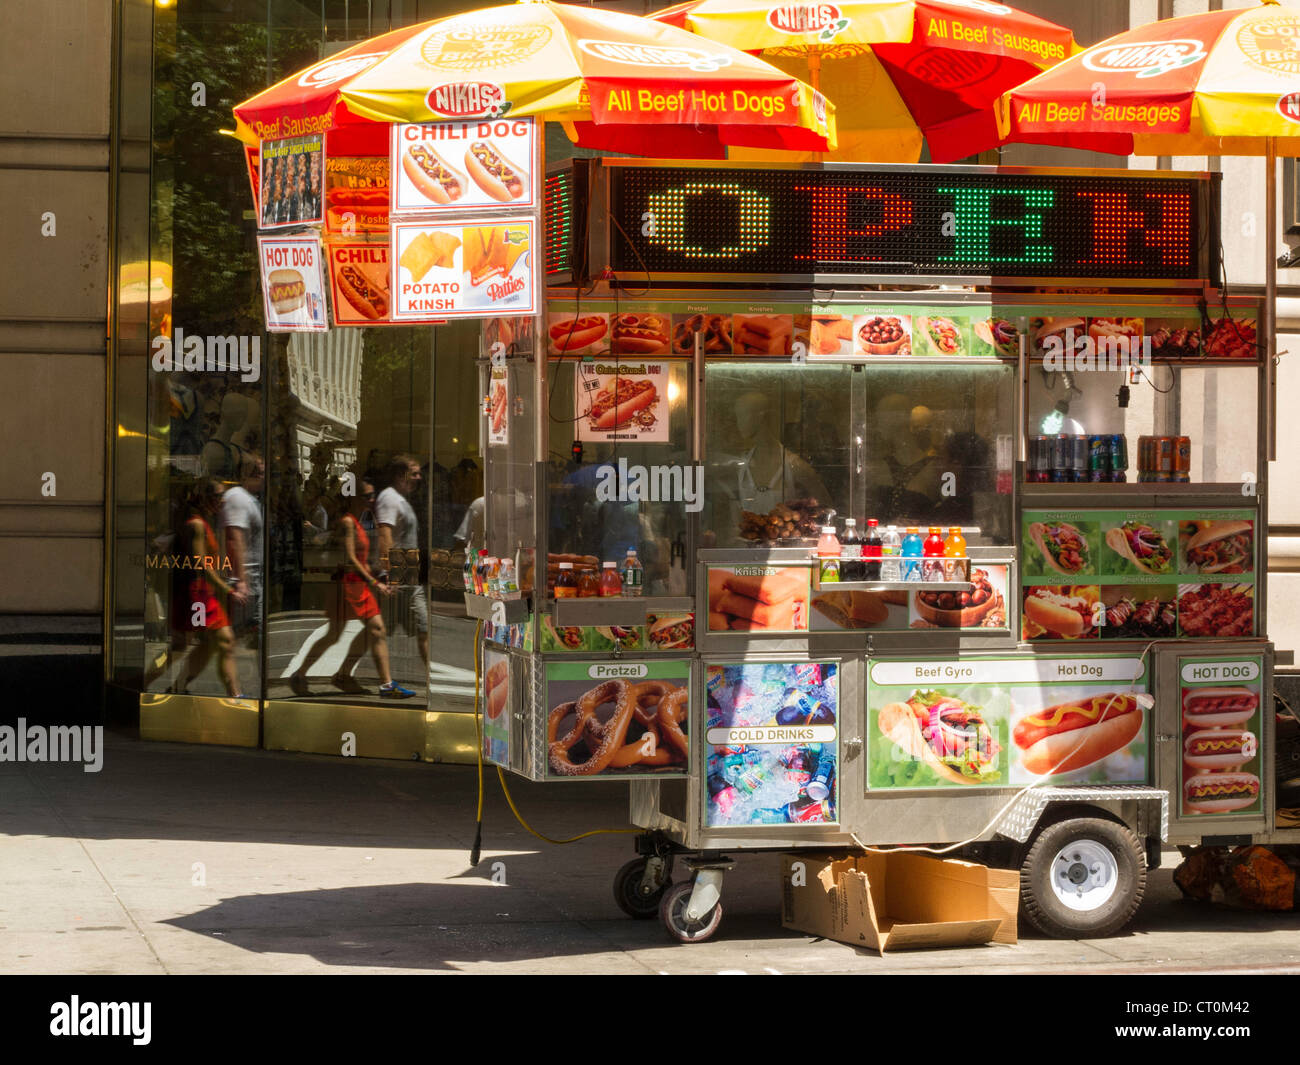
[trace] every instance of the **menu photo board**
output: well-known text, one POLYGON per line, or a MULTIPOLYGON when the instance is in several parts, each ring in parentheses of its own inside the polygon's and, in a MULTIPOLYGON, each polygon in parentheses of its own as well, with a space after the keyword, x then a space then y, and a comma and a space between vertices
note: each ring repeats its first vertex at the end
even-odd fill
POLYGON ((867 706, 868 791, 1015 786, 1030 784, 1145 783, 1148 775, 1150 714, 1155 702, 1148 692, 1148 673, 1143 658, 1113 655, 1066 658, 1027 655, 1003 658, 974 657, 948 660, 873 660, 869 670, 867 706))
POLYGON ((322 171, 323 141, 321 134, 300 137, 261 141, 259 147, 260 178, 258 183, 259 203, 259 226, 266 229, 322 222, 322 171))
POLYGON ((327 232, 347 237, 365 234, 379 234, 386 237, 388 232, 390 196, 388 162, 381 156, 330 156, 326 158, 325 185, 325 224, 327 232))
POLYGON ((522 215, 439 222, 397 221, 391 225, 391 290, 394 295, 392 314, 395 321, 406 323, 442 321, 451 318, 484 318, 535 313, 539 296, 534 219, 522 215))
POLYGON ((365 326, 393 324, 391 318, 389 247, 386 241, 331 241, 326 245, 332 296, 333 323, 340 326, 365 326))
POLYGON ((535 122, 529 117, 393 125, 391 133, 390 150, 394 213, 405 216, 427 216, 456 211, 490 208, 532 209, 538 202, 533 178, 537 170, 535 122))
POLYGON ((1194 818, 1260 816, 1263 812, 1261 772, 1266 762, 1263 746, 1263 657, 1253 656, 1179 657, 1179 704, 1182 741, 1179 780, 1179 815, 1194 818))
POLYGON ((258 236, 260 270, 267 327, 270 332, 326 331, 328 327, 322 245, 316 233, 290 237, 258 236))
POLYGON ((1028 640, 1168 639, 1249 637, 1255 634, 1255 510, 1161 510, 1143 512, 1094 510, 1028 511, 1023 515, 1022 544, 1023 639, 1028 640))

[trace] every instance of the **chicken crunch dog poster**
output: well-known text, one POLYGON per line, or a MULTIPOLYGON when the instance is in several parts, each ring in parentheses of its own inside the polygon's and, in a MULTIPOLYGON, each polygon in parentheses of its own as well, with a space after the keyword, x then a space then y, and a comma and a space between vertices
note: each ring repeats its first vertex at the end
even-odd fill
POLYGON ((628 359, 623 361, 581 362, 575 375, 575 410, 579 412, 582 439, 588 441, 629 441, 639 443, 669 443, 668 405, 669 366, 665 361, 628 359))
POLYGON ((878 660, 871 664, 868 686, 868 791, 915 789, 1022 786, 1031 783, 1143 783, 1147 781, 1152 702, 1144 662, 1136 657, 1045 658, 1029 657, 938 661, 878 660))

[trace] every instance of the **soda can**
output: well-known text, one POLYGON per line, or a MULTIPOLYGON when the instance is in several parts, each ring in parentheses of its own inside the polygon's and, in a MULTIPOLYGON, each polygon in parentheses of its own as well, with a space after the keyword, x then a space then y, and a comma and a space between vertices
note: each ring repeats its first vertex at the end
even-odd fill
POLYGON ((1050 481, 1053 483, 1064 483, 1071 481, 1071 471, 1067 469, 1053 468, 1050 472, 1050 481))
POLYGON ((1176 471, 1171 475, 1173 483, 1190 483, 1190 473, 1186 471, 1176 471))
POLYGON ((831 819, 831 810, 829 802, 823 801, 816 801, 807 803, 791 802, 784 808, 787 822, 796 823, 823 822, 831 819))
POLYGON ((1150 474, 1150 480, 1155 483, 1171 483, 1174 478, 1174 474, 1170 471, 1155 471, 1150 474))
POLYGON ((1104 477, 1091 477, 1092 472, 1108 472, 1110 468, 1110 450, 1109 437, 1095 434, 1087 437, 1088 447, 1088 467, 1090 475, 1089 480, 1104 480, 1104 477))
POLYGON ((1035 464, 1035 474, 1034 479, 1035 483, 1047 483, 1051 481, 1053 445, 1053 438, 1044 435, 1034 437, 1034 441, 1037 451, 1037 460, 1035 464))
POLYGON ((1184 436, 1174 437, 1174 472, 1190 473, 1191 442, 1190 437, 1184 436))
POLYGON ((1095 469, 1088 470, 1088 481, 1091 483, 1101 483, 1109 481, 1111 474, 1109 470, 1095 469))
POLYGON ((1144 472, 1148 471, 1152 468, 1151 449, 1151 437, 1147 435, 1140 435, 1138 442, 1138 466, 1139 472, 1144 472))
POLYGON ((1170 473, 1174 472, 1175 452, 1174 438, 1170 436, 1157 436, 1155 440, 1156 452, 1156 462, 1154 468, 1157 472, 1165 472, 1170 473))
POLYGON ((1071 437, 1071 447, 1072 453, 1071 464, 1072 480, 1079 483, 1088 481, 1089 445, 1089 437, 1082 435, 1071 437))
POLYGON ((833 758, 823 757, 818 764, 816 773, 812 777, 805 790, 810 799, 821 801, 830 797, 833 784, 835 767, 833 758))
POLYGON ((1127 481, 1126 471, 1122 468, 1117 470, 1112 470, 1109 476, 1110 478, 1110 483, 1126 483, 1127 481))
POLYGON ((795 665, 793 670, 795 682, 799 685, 805 687, 812 687, 822 684, 822 666, 817 663, 801 663, 795 665))
POLYGON ((1127 442, 1124 434, 1112 434, 1108 437, 1109 467, 1112 472, 1123 472, 1127 469, 1128 463, 1127 442))
POLYGON ((1052 460, 1050 468, 1053 474, 1053 482, 1057 479, 1054 474, 1058 471, 1064 471, 1066 475, 1065 479, 1069 480, 1073 465, 1073 438, 1067 434, 1060 434, 1052 440, 1052 460))

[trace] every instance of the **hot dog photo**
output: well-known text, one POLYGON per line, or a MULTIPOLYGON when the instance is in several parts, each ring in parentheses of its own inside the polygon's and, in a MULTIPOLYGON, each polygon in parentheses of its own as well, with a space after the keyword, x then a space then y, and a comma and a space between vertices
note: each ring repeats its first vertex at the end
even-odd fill
POLYGON ((1030 640, 1096 639, 1105 611, 1098 585, 1051 585, 1047 586, 1029 586, 1024 589, 1022 626, 1022 639, 1030 640))
POLYGON ((1014 783, 1042 777, 1079 782, 1136 782, 1145 780, 1146 730, 1154 699, 1150 694, 1120 690, 1074 689, 1060 701, 1052 701, 1061 693, 1049 688, 1015 692, 1012 711, 1012 756, 1015 767, 1014 783))
POLYGON ((1181 774, 1181 811, 1183 815, 1245 815, 1261 812, 1261 737, 1263 725, 1258 667, 1241 660, 1207 663, 1198 660, 1183 666, 1180 696, 1182 729, 1181 774), (1187 677, 1213 676, 1217 673, 1255 678, 1245 684, 1187 683, 1187 677))
POLYGON ((628 360, 621 362, 584 362, 577 368, 575 406, 582 423, 581 435, 584 440, 607 441, 668 442, 667 402, 669 370, 667 363, 628 360))
POLYGON ((491 121, 455 121, 393 125, 390 153, 396 189, 396 211, 416 214, 504 205, 526 207, 535 202, 531 175, 536 125, 528 118, 491 121))
POLYGON ((332 243, 328 245, 334 322, 340 325, 358 325, 389 324, 390 280, 387 243, 332 243))
POLYGON ((552 356, 572 356, 606 353, 610 350, 610 326, 608 313, 553 313, 549 316, 548 337, 548 353, 552 356))
POLYGON ((483 651, 482 707, 483 753, 485 760, 504 765, 509 765, 509 734, 510 718, 508 707, 510 686, 509 681, 509 656, 501 650, 485 644, 483 651))
POLYGON ((488 422, 488 444, 494 446, 503 446, 508 444, 509 432, 509 394, 508 371, 503 367, 494 367, 490 373, 489 391, 485 408, 488 422))

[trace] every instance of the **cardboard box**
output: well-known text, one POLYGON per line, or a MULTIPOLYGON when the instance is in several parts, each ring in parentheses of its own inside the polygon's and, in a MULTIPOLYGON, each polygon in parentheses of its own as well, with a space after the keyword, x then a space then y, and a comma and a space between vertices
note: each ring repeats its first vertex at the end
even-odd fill
POLYGON ((1015 944, 1020 877, 1016 871, 999 870, 960 860, 944 860, 909 852, 873 853, 843 858, 817 853, 788 853, 783 860, 783 927, 881 951, 897 949, 976 945, 991 942, 1015 944))

